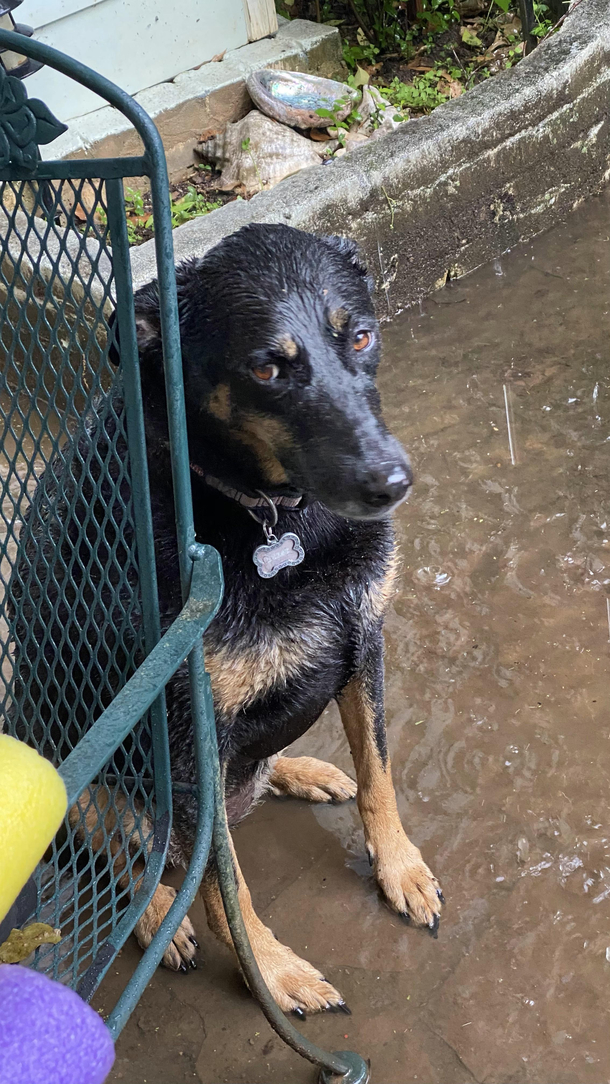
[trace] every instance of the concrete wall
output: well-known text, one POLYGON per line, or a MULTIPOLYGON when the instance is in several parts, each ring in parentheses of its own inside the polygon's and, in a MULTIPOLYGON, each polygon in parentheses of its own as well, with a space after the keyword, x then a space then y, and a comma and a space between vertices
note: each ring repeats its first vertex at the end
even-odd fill
MULTIPOLYGON (((513 69, 492 78, 460 98, 437 109, 431 116, 405 123, 397 131, 331 164, 303 171, 247 202, 234 203, 174 230, 176 259, 198 255, 247 222, 283 222, 309 231, 345 234, 359 242, 377 281, 379 312, 387 317, 438 287, 449 275, 457 277, 554 224, 578 202, 598 190, 610 178, 610 5, 608 0, 581 0, 568 15, 562 28, 513 69)), ((136 287, 150 280, 155 274, 153 241, 131 252, 136 287)))
MULTIPOLYGON (((248 42, 244 0, 25 0, 17 14, 18 20, 35 27, 35 38, 72 56, 103 74, 132 94, 170 79, 183 72, 209 60, 216 54, 239 47, 248 42)), ((30 97, 40 97, 61 120, 66 121, 98 109, 105 104, 97 95, 48 67, 29 77, 27 86, 30 97)))
MULTIPOLYGON (((244 84, 250 72, 265 67, 311 72, 322 76, 343 78, 346 73, 339 34, 336 28, 299 20, 287 21, 280 18, 278 31, 272 36, 228 51, 221 62, 205 64, 195 69, 183 72, 170 82, 161 83, 137 94, 136 99, 155 122, 164 144, 171 180, 181 179, 194 160, 194 149, 202 134, 222 131, 227 124, 244 116, 253 107, 244 84)), ((107 106, 70 122, 67 132, 52 143, 41 148, 43 158, 110 157, 141 154, 141 143, 130 122, 119 111, 107 106)), ((37 76, 28 80, 28 91, 37 76)))

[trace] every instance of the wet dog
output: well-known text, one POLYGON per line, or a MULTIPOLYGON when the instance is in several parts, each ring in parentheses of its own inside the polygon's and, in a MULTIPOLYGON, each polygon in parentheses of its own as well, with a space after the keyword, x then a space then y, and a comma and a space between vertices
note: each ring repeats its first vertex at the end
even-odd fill
MULTIPOLYGON (((317 237, 280 225, 250 225, 224 240, 204 257, 179 266, 177 276, 196 538, 217 548, 222 557, 226 587, 222 608, 204 638, 206 665, 211 677, 221 760, 226 773, 226 803, 230 825, 236 825, 265 791, 317 801, 343 801, 356 795, 356 785, 338 768, 308 757, 288 758, 281 751, 310 727, 332 699, 337 700, 356 769, 358 807, 362 817, 368 854, 379 884, 392 909, 436 931, 442 899, 438 883, 400 824, 391 777, 384 720, 382 623, 397 571, 391 515, 412 484, 408 457, 383 422, 375 379, 380 353, 380 334, 371 299, 371 284, 353 243, 336 237, 317 237)), ((164 387, 157 284, 152 282, 135 296, 161 612, 167 628, 181 609, 164 387)), ((274 997, 284 1010, 316 1011, 344 1005, 341 996, 316 969, 279 942, 257 916, 235 858, 241 907, 257 961, 274 997)), ((183 666, 166 689, 173 777, 183 782, 195 779, 187 670, 183 666)), ((226 945, 232 945, 212 863, 201 886, 211 929, 226 945)), ((176 848, 186 861, 193 846, 195 803, 180 794, 176 800, 174 827, 176 848)), ((142 946, 149 943, 173 900, 173 890, 160 885, 136 931, 142 946)), ((193 928, 186 918, 164 960, 175 969, 193 960, 193 928)), ((78 439, 84 449, 108 441, 108 425, 91 423, 78 439)), ((36 560, 35 538, 29 535, 30 560, 36 560)), ((50 485, 65 484, 57 469, 50 485)), ((27 678, 27 659, 20 659, 21 674, 27 678)))

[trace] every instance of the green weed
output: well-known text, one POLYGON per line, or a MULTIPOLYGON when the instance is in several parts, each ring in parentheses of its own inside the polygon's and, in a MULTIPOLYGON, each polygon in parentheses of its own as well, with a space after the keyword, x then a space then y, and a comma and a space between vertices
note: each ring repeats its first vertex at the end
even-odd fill
POLYGON ((423 0, 422 10, 418 12, 416 19, 408 23, 405 14, 404 5, 396 0, 350 0, 350 6, 358 22, 357 44, 345 40, 343 51, 344 60, 352 73, 362 61, 373 65, 379 55, 385 53, 395 53, 408 60, 414 53, 414 41, 431 44, 434 37, 445 32, 459 17, 456 0, 423 0))
POLYGON ((428 114, 439 105, 449 100, 449 94, 438 90, 437 86, 440 76, 440 72, 434 68, 432 71, 416 76, 412 83, 403 83, 396 77, 386 86, 379 86, 379 90, 383 97, 392 105, 403 112, 411 111, 428 114))
POLYGON ((362 121, 362 117, 357 108, 357 103, 355 103, 353 108, 347 117, 343 120, 338 119, 339 115, 350 100, 347 96, 343 98, 337 99, 331 109, 318 108, 315 113, 322 118, 326 119, 331 118, 333 122, 331 126, 337 130, 337 137, 341 146, 345 146, 345 134, 349 129, 353 123, 362 121))
POLYGON ((213 201, 209 200, 192 186, 189 186, 185 195, 176 201, 172 200, 170 205, 172 224, 172 229, 194 218, 205 215, 218 208, 222 205, 220 201, 213 201))

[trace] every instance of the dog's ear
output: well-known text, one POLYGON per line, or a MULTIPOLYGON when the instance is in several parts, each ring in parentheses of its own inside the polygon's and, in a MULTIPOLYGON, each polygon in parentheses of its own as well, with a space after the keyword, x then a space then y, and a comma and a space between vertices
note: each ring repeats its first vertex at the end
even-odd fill
POLYGON ((156 281, 146 285, 134 295, 134 305, 137 341, 141 360, 161 357, 161 336, 158 285, 156 281))
POLYGON ((353 240, 335 235, 331 235, 321 238, 327 246, 347 259, 364 281, 370 294, 374 293, 374 281, 372 277, 369 273, 366 264, 362 258, 358 245, 353 240))
MULTIPOLYGON (((134 295, 134 310, 138 350, 141 358, 152 356, 161 349, 160 321, 157 286, 156 282, 144 287, 134 295)), ((109 357, 111 362, 118 367, 120 363, 120 339, 117 312, 116 308, 110 315, 108 320, 109 340, 109 357)))

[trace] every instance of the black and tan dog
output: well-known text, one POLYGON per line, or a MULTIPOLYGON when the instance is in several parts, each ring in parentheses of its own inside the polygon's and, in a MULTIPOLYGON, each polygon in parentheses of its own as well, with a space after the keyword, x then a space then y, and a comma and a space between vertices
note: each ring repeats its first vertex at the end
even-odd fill
MULTIPOLYGON (((381 344, 367 277, 352 243, 338 238, 320 238, 283 226, 246 226, 201 258, 178 268, 178 287, 196 538, 219 549, 227 588, 220 612, 205 637, 206 664, 212 680, 220 753, 226 772, 226 802, 230 824, 236 824, 266 790, 316 801, 345 800, 357 793, 354 783, 336 767, 307 757, 287 758, 280 752, 314 723, 331 699, 337 699, 355 765, 358 801, 369 857, 386 898, 396 911, 436 931, 442 899, 439 885, 400 824, 392 783, 384 723, 382 621, 397 570, 390 512, 405 498, 412 479, 407 456, 382 421, 375 379, 381 344), (270 530, 277 511, 278 557, 273 538, 256 564, 252 553, 265 543, 261 522, 270 530)), ((157 288, 153 283, 135 296, 162 616, 167 628, 181 607, 168 446, 157 288)), ((273 995, 284 1010, 316 1011, 343 1005, 341 996, 316 969, 279 942, 255 914, 247 887, 238 869, 240 903, 257 960, 273 995)), ((187 672, 183 667, 167 689, 172 772, 181 782, 194 778, 187 672)), ((201 886, 211 928, 225 944, 231 942, 212 865, 201 886)), ((142 945, 148 944, 172 902, 174 890, 160 885, 136 932, 142 945)), ((196 809, 181 797, 175 811, 175 844, 186 860, 192 846, 196 809)), ((193 960, 193 928, 186 919, 166 954, 165 962, 176 969, 193 960)), ((90 424, 78 439, 83 448, 108 441, 108 422, 90 424)), ((35 532, 29 533, 29 560, 35 559, 35 532)), ((21 658, 21 675, 27 679, 27 658, 21 658)))

